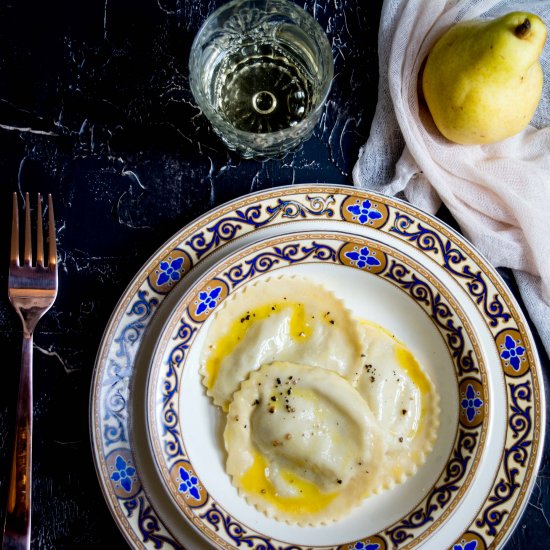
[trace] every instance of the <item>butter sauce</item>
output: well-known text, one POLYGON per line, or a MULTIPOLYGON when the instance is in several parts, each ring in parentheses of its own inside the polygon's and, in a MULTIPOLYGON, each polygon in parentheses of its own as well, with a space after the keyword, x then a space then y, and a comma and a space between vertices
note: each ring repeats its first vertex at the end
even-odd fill
MULTIPOLYGON (((285 310, 291 310, 290 327, 290 336, 297 342, 306 341, 312 335, 312 326, 307 317, 303 303, 285 301, 280 303, 268 304, 245 312, 230 325, 225 335, 214 344, 214 348, 206 364, 206 374, 205 384, 210 390, 214 385, 218 376, 221 363, 224 357, 232 353, 251 327, 253 325, 285 310)), ((327 315, 321 320, 331 323, 327 315)))
POLYGON ((269 478, 270 468, 269 464, 263 455, 255 451, 253 465, 242 475, 240 483, 244 491, 250 494, 256 494, 277 508, 291 514, 298 516, 308 513, 315 513, 326 507, 337 496, 337 492, 324 493, 313 483, 300 477, 293 472, 283 469, 279 470, 279 474, 287 484, 291 485, 295 490, 295 495, 281 495, 269 478))

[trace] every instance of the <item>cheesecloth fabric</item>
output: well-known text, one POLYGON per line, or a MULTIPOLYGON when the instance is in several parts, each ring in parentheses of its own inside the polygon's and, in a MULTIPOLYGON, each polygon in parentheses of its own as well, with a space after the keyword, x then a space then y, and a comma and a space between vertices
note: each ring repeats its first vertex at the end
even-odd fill
POLYGON ((449 142, 439 134, 425 106, 418 103, 417 78, 421 64, 435 40, 447 29, 458 21, 476 18, 491 18, 513 11, 527 11, 537 14, 549 27, 550 21, 550 0, 523 2, 502 0, 384 0, 379 33, 379 74, 378 102, 368 141, 361 149, 353 173, 354 185, 392 195, 402 191, 411 203, 433 214, 443 201, 459 224, 464 235, 495 265, 512 269, 527 309, 550 356, 550 43, 546 45, 540 60, 545 77, 542 98, 530 126, 518 135, 494 144, 478 146, 465 146, 449 142))

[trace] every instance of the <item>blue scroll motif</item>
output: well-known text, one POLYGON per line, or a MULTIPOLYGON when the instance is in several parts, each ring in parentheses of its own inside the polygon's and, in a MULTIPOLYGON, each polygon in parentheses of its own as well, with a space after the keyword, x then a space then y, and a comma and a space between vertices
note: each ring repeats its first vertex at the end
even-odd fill
POLYGON ((275 547, 268 538, 257 535, 248 535, 247 532, 240 523, 234 521, 229 514, 226 514, 213 503, 209 509, 200 517, 208 522, 217 533, 221 526, 227 535, 231 538, 237 547, 243 545, 254 550, 303 550, 303 548, 295 545, 287 546, 279 546, 275 547))
POLYGON ((169 436, 164 441, 164 451, 168 457, 175 458, 186 458, 180 438, 179 433, 179 419, 178 414, 174 407, 175 401, 175 396, 178 390, 178 384, 179 378, 177 370, 181 365, 184 359, 191 340, 197 329, 184 322, 182 322, 175 337, 180 342, 171 350, 167 363, 167 369, 163 381, 162 401, 163 409, 163 419, 162 423, 164 432, 162 436, 169 436))
POLYGON ((110 359, 103 385, 109 388, 105 394, 105 405, 103 437, 103 442, 105 446, 127 441, 126 411, 125 382, 130 377, 133 366, 133 359, 130 348, 139 341, 147 324, 146 320, 152 315, 153 311, 158 304, 158 298, 148 298, 148 291, 138 291, 138 298, 132 305, 131 309, 127 312, 127 316, 136 318, 124 326, 118 337, 114 341, 117 346, 115 356, 121 360, 110 359), (116 425, 108 422, 114 418, 116 425))
POLYGON ((532 424, 531 413, 532 393, 530 381, 518 384, 509 384, 512 404, 511 409, 513 413, 508 420, 508 424, 516 441, 511 447, 505 449, 502 461, 504 465, 504 475, 495 486, 493 493, 487 501, 493 503, 485 509, 481 518, 476 521, 477 527, 487 527, 487 534, 493 536, 497 533, 496 527, 500 525, 508 513, 508 510, 497 510, 510 500, 521 485, 516 480, 520 470, 515 465, 525 469, 529 456, 529 449, 532 443, 528 436, 531 432, 532 424), (530 404, 522 409, 520 401, 530 404))
POLYGON ((231 282, 234 288, 246 280, 252 278, 258 274, 266 272, 272 269, 274 265, 282 261, 290 264, 302 262, 310 257, 318 261, 324 261, 335 262, 337 257, 337 251, 331 247, 327 245, 312 242, 310 247, 301 247, 297 244, 290 244, 283 247, 274 247, 271 251, 262 253, 243 263, 233 266, 230 270, 223 274, 226 279, 231 282))
POLYGON ((197 329, 184 322, 182 322, 175 337, 179 342, 170 352, 168 360, 169 364, 179 368, 184 359, 192 338, 197 329))
POLYGON ((222 218, 210 227, 192 236, 185 244, 193 249, 199 259, 211 250, 216 248, 222 244, 233 239, 238 232, 246 225, 256 230, 268 224, 278 216, 289 219, 304 218, 309 216, 324 217, 333 217, 334 211, 328 206, 335 202, 334 196, 330 195, 326 197, 307 195, 306 199, 310 204, 310 208, 297 201, 278 199, 278 205, 264 208, 268 217, 262 219, 262 204, 254 205, 242 210, 237 210, 229 216, 222 218))
POLYGON ((458 440, 453 452, 452 457, 446 465, 446 474, 441 485, 435 487, 428 496, 423 505, 414 511, 407 517, 403 519, 394 527, 385 531, 390 538, 394 546, 398 546, 415 535, 410 531, 420 528, 434 520, 433 513, 439 509, 443 509, 449 502, 453 496, 461 487, 460 483, 467 472, 468 464, 477 445, 478 432, 470 432, 460 429, 458 440))
POLYGON ((126 510, 130 518, 137 509, 138 513, 138 527, 141 534, 143 543, 151 542, 157 549, 162 548, 165 544, 177 550, 185 550, 185 548, 168 536, 160 534, 160 523, 152 508, 144 496, 136 496, 138 497, 124 503, 126 510))
POLYGON ((469 265, 465 265, 460 271, 453 267, 468 259, 458 248, 454 248, 451 240, 443 240, 438 233, 418 223, 416 231, 408 231, 414 223, 413 219, 403 214, 396 213, 395 225, 389 230, 399 235, 414 243, 422 251, 440 253, 443 257, 443 267, 452 274, 468 281, 466 285, 471 295, 478 305, 482 305, 484 313, 488 318, 492 327, 498 326, 499 320, 506 322, 510 319, 510 314, 504 312, 504 308, 497 293, 491 298, 485 281, 482 272, 473 273, 469 265))
POLYGON ((163 436, 168 436, 168 438, 164 440, 164 452, 167 457, 180 459, 181 458, 187 458, 183 450, 183 447, 179 435, 179 418, 174 406, 174 401, 170 400, 163 410, 162 426, 164 431, 163 436))
POLYGON ((429 310, 432 318, 445 332, 448 345, 451 351, 459 376, 468 373, 478 372, 471 350, 465 353, 465 343, 462 326, 455 326, 450 308, 443 300, 438 292, 434 292, 427 283, 419 279, 414 273, 408 278, 410 271, 404 265, 392 260, 391 264, 383 276, 396 283, 402 288, 408 291, 416 301, 425 305, 429 310))

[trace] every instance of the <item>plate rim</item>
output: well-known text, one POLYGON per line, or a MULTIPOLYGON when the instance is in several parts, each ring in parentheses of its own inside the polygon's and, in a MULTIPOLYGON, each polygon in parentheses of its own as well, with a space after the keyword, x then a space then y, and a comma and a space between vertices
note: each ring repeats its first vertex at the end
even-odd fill
MULTIPOLYGON (((359 198, 379 200, 402 209, 452 240, 465 246, 477 265, 481 265, 489 276, 501 296, 516 315, 519 327, 523 330, 532 350, 532 362, 535 379, 538 383, 538 395, 533 394, 540 406, 539 415, 535 420, 539 420, 539 426, 536 453, 531 453, 532 473, 527 484, 521 487, 522 502, 520 506, 514 510, 513 519, 508 526, 504 520, 505 534, 497 544, 504 544, 513 531, 527 504, 536 480, 536 476, 542 457, 546 427, 545 387, 538 349, 525 315, 517 300, 498 272, 479 250, 475 248, 469 240, 442 220, 399 198, 368 190, 364 190, 348 185, 321 183, 308 183, 280 186, 266 190, 261 190, 239 197, 213 208, 187 224, 165 241, 144 263, 128 284, 112 311, 102 336, 95 359, 90 388, 89 420, 90 424, 90 441, 94 463, 100 486, 108 507, 116 524, 127 541, 140 547, 141 543, 132 528, 128 528, 126 517, 123 526, 115 508, 111 503, 103 473, 104 464, 100 463, 95 439, 100 438, 99 422, 96 428, 96 415, 101 407, 101 400, 96 394, 100 391, 99 381, 102 370, 101 362, 107 355, 115 335, 116 330, 128 307, 158 261, 180 242, 183 235, 206 228, 207 224, 223 215, 234 211, 237 204, 248 205, 254 202, 294 195, 303 196, 307 193, 354 195, 359 198)), ((282 225, 284 221, 273 225, 282 225)), ((199 258, 197 265, 203 260, 199 258)))
MULTIPOLYGON (((407 251, 393 247, 391 243, 379 241, 374 237, 367 237, 339 227, 339 229, 314 230, 297 229, 257 240, 239 248, 221 258, 211 266, 182 293, 166 319, 152 351, 150 360, 151 366, 147 375, 147 386, 146 395, 153 393, 149 387, 150 382, 161 370, 161 364, 154 364, 156 358, 159 363, 168 350, 168 341, 173 341, 173 336, 180 317, 183 311, 182 306, 183 302, 190 302, 192 294, 209 280, 218 280, 222 270, 230 270, 235 266, 235 261, 243 262, 253 254, 275 246, 274 241, 279 240, 289 244, 299 241, 306 241, 311 240, 343 242, 349 239, 349 243, 360 244, 354 241, 367 241, 382 250, 390 248, 396 257, 402 256, 406 257, 407 265, 412 270, 412 264, 416 264, 420 274, 441 293, 449 295, 445 299, 448 303, 453 299, 456 303, 454 308, 455 316, 464 324, 460 327, 465 328, 473 350, 480 364, 479 375, 481 379, 489 380, 489 367, 486 363, 483 350, 475 333, 474 324, 469 319, 456 295, 451 293, 439 277, 416 259, 409 255, 407 251), (159 351, 162 343, 167 343, 165 348, 159 351), (426 271, 429 275, 421 274, 422 270, 426 271), (436 280, 437 284, 432 279, 436 280)), ((477 427, 481 428, 479 441, 475 452, 471 458, 476 467, 467 471, 465 478, 470 478, 470 484, 475 478, 480 473, 479 469, 487 443, 487 436, 491 428, 491 424, 495 416, 494 410, 490 404, 491 411, 487 421, 477 427)), ((447 519, 458 511, 461 502, 473 487, 469 485, 464 487, 459 496, 450 504, 450 508, 442 510, 440 515, 435 521, 438 523, 421 533, 421 544, 426 543, 435 531, 443 529, 447 519)), ((284 544, 295 545, 300 548, 331 548, 335 545, 314 545, 299 543, 281 539, 273 541, 271 536, 261 532, 254 532, 255 535, 264 536, 273 544, 284 544)), ((458 442, 458 431, 462 426, 457 417, 456 431, 453 436, 453 442, 447 459, 431 488, 433 489, 443 476, 446 467, 458 442)), ((378 534, 397 523, 412 513, 416 507, 422 506, 429 492, 429 490, 417 503, 400 518, 387 524, 383 529, 379 529, 378 534)), ((285 265, 274 269, 270 277, 276 278, 281 276, 281 270, 292 266, 285 265)), ((459 376, 456 371, 458 366, 452 360, 457 391, 459 394, 459 376)), ((219 507, 229 514, 228 509, 219 498, 211 496, 219 507)), ((168 466, 159 463, 160 458, 156 456, 153 449, 154 459, 157 465, 157 469, 163 469, 168 466)), ((251 530, 250 521, 241 519, 238 523, 247 529, 251 530)), ((253 284, 266 274, 262 273, 259 277, 255 277, 243 284, 253 284)), ((146 400, 146 409, 153 409, 152 396, 146 400)), ((150 426, 156 422, 151 417, 147 422, 149 431, 155 429, 150 426)), ((465 380, 470 380, 472 376, 467 373, 460 376, 465 380)), ((200 534, 206 541, 212 542, 201 529, 200 534)), ((359 541, 348 541, 334 544, 346 545, 354 543, 359 541)), ((243 287, 239 285, 234 287, 231 292, 238 292, 243 287)), ((330 263, 331 266, 348 267, 343 264, 330 263)), ((188 520, 198 532, 197 526, 187 517, 187 522, 188 520)), ((409 548, 413 541, 409 541, 403 548, 409 548)), ((444 339, 442 331, 436 328, 440 336, 444 339)), ((180 513, 186 516, 186 512, 179 507, 180 513)), ((428 313, 418 304, 424 315, 428 313)), ((501 441, 502 451, 505 446, 505 442, 501 441)), ((161 479, 161 483, 167 484, 166 480, 161 479)), ((502 393, 506 394, 507 389, 503 388, 502 393)), ((376 535, 373 534, 362 538, 368 538, 376 535)), ((428 258, 424 258, 428 262, 432 261, 428 258)), ((486 386, 488 394, 490 386, 486 386)), ((421 548, 417 544, 413 548, 421 548)), ((397 290, 404 290, 397 286, 397 290)), ((503 397, 507 402, 507 395, 503 397)), ((386 251, 390 258, 391 253, 386 251)), ((313 265, 319 265, 315 261, 313 265)), ((175 499, 171 494, 170 498, 175 499)), ((471 524, 468 519, 467 524, 471 524)), ((186 441, 182 440, 183 445, 186 441)), ((151 447, 155 446, 150 443, 151 447)))

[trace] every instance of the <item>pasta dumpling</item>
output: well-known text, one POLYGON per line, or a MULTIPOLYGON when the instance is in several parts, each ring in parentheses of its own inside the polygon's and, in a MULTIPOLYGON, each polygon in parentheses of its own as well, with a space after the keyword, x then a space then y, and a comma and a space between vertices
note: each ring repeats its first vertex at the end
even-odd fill
POLYGON ((359 333, 355 322, 341 301, 321 285, 304 277, 266 279, 247 286, 227 300, 214 317, 208 331, 201 361, 202 380, 215 404, 226 410, 233 394, 252 371, 256 370, 263 364, 279 361, 293 361, 334 371, 352 382, 359 376, 360 354, 360 344, 359 333))
POLYGON ((408 349, 379 325, 353 318, 340 300, 318 283, 302 277, 280 277, 260 280, 232 294, 216 312, 206 335, 201 358, 201 379, 209 397, 227 413, 224 442, 227 453, 226 470, 240 495, 268 517, 299 525, 317 525, 337 520, 366 497, 403 482, 425 462, 435 443, 439 421, 439 396, 429 376, 408 349))
POLYGON ((363 366, 356 386, 383 430, 387 449, 381 474, 386 488, 404 481, 406 477, 415 473, 420 465, 424 463, 428 454, 433 448, 439 424, 439 397, 431 380, 410 351, 383 328, 369 322, 360 322, 363 345, 363 366))
POLYGON ((336 520, 369 494, 380 490, 379 473, 386 448, 383 435, 374 417, 365 401, 348 381, 335 372, 291 362, 276 362, 264 365, 257 371, 253 372, 234 395, 229 408, 224 436, 227 458, 226 469, 240 493, 250 503, 269 516, 279 520, 303 525, 324 523, 336 520))

